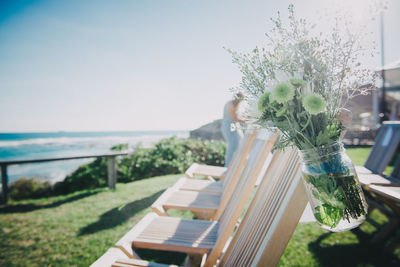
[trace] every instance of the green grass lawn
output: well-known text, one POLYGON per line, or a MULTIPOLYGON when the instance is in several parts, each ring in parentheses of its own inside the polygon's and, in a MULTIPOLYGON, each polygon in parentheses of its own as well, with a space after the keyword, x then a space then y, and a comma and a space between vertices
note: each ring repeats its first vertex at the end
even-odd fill
MULTIPOLYGON (((125 184, 118 184, 116 190, 101 189, 89 191, 82 191, 69 195, 35 200, 12 202, 7 207, 0 207, 0 266, 88 266, 99 257, 140 220, 146 213, 150 212, 150 205, 166 188, 174 184, 181 175, 170 175, 142 180, 125 184)), ((395 255, 389 254, 382 254, 380 248, 372 248, 368 242, 376 229, 370 223, 364 223, 358 230, 339 233, 331 233, 322 229, 315 223, 300 223, 297 228, 279 264, 281 266, 392 266, 400 265, 400 251, 396 250, 395 255)), ((140 250, 139 254, 144 258, 160 262, 180 264, 185 256, 181 254, 140 250)), ((349 155, 357 165, 362 165, 369 152, 368 148, 347 149, 349 155)), ((384 222, 386 217, 374 211, 373 217, 380 222, 384 222)), ((175 212, 176 216, 191 217, 186 213, 175 212)))

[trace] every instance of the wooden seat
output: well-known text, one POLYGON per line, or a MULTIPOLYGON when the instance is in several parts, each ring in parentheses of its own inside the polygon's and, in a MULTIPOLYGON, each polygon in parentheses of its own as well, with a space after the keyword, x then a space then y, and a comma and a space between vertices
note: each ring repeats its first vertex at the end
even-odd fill
POLYGON ((200 212, 205 211, 203 212, 208 212, 212 211, 216 212, 221 202, 221 195, 210 193, 199 192, 195 192, 176 190, 172 189, 169 195, 167 200, 162 205, 165 210, 172 209, 179 209, 195 211, 200 212))
POLYGON ((153 211, 162 216, 167 216, 167 209, 173 209, 188 210, 194 213, 198 218, 205 219, 210 219, 217 220, 221 215, 227 204, 229 199, 233 193, 236 186, 248 186, 253 187, 271 150, 277 139, 277 135, 263 131, 258 132, 258 133, 245 164, 240 173, 236 173, 233 177, 223 183, 222 188, 222 194, 217 194, 204 192, 186 191, 174 187, 167 190, 153 203, 152 207, 153 211), (259 172, 253 172, 253 169, 257 169, 259 172))
POLYGON ((229 179, 227 179, 223 181, 218 181, 214 182, 206 180, 202 180, 192 179, 182 178, 177 181, 177 182, 175 187, 179 190, 189 191, 204 192, 208 193, 221 194, 223 189, 223 184, 229 179))
MULTIPOLYGON (((161 244, 160 240, 173 239, 177 236, 183 236, 180 245, 186 241, 191 248, 185 248, 195 253, 209 250, 203 259, 203 266, 215 266, 218 262, 218 266, 276 266, 307 204, 306 194, 300 179, 300 163, 296 150, 288 149, 284 152, 277 152, 273 159, 252 200, 234 236, 223 254, 223 249, 235 228, 236 222, 242 213, 246 201, 234 199, 234 203, 228 207, 218 222, 201 221, 201 228, 196 228, 194 224, 200 220, 190 220, 183 230, 179 230, 179 223, 182 219, 149 215, 124 236, 123 240, 116 244, 126 243, 130 239, 133 248, 140 246, 149 248, 156 247, 163 250, 177 250, 176 244, 161 244), (146 235, 146 241, 135 239, 143 232, 153 232, 153 227, 148 219, 155 220, 159 218, 170 220, 175 220, 172 229, 165 229, 157 223, 156 235, 146 235), (216 234, 216 239, 212 248, 207 247, 213 242, 216 234), (196 245, 201 244, 200 248, 196 249, 196 245), (192 226, 195 234, 191 233, 192 226), (179 234, 175 231, 184 231, 179 234)), ((122 266, 145 266, 147 262, 134 259, 128 259, 120 258, 115 263, 127 263, 122 266)), ((128 254, 132 258, 133 254, 128 254)))
POLYGON ((141 227, 140 223, 145 224, 141 232, 134 232, 137 234, 131 236, 134 240, 134 247, 147 248, 145 247, 161 250, 167 246, 170 250, 188 253, 208 253, 214 246, 217 240, 218 228, 218 221, 190 220, 171 217, 159 216, 154 213, 149 213, 137 226, 141 227))
POLYGON ((227 167, 208 165, 201 164, 195 163, 193 163, 188 169, 185 173, 185 176, 190 179, 194 179, 197 176, 203 176, 212 181, 216 178, 220 180, 223 180, 227 173, 228 169, 227 167))

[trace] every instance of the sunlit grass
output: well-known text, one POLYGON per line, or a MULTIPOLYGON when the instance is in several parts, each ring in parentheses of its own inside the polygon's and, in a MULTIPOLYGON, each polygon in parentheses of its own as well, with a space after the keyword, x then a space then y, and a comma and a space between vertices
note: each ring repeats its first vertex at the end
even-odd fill
POLYGON ((81 191, 70 195, 51 198, 16 202, 0 209, 0 266, 88 266, 99 257, 129 230, 146 214, 151 211, 150 206, 165 189, 174 184, 181 175, 172 175, 142 180, 126 184, 118 184, 115 191, 103 189, 88 191, 81 191))
MULTIPOLYGON (((168 187, 174 184, 181 175, 171 175, 142 180, 125 184, 118 184, 115 192, 104 188, 96 190, 78 192, 70 195, 32 200, 13 202, 7 207, 0 208, 0 266, 88 266, 99 257, 129 230, 146 214, 151 211, 150 206, 157 197, 168 187)), ((279 266, 386 266, 399 264, 400 251, 396 251, 395 255, 382 253, 380 249, 371 247, 369 241, 377 229, 367 222, 361 226, 359 230, 340 233, 330 233, 322 229, 315 223, 303 223, 299 224, 280 261, 279 266)), ((139 254, 145 259, 159 262, 180 264, 184 258, 183 254, 145 250, 139 250, 139 254)), ((370 148, 354 148, 346 150, 356 165, 363 165, 369 153, 370 148)), ((373 218, 381 223, 386 222, 386 217, 378 212, 373 212, 373 218)), ((172 211, 171 215, 190 218, 191 214, 178 211, 172 211)))

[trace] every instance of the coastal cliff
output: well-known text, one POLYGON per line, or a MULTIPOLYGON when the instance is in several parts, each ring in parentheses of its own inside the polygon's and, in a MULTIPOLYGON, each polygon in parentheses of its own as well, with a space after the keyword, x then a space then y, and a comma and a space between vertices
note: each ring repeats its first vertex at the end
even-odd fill
POLYGON ((190 138, 206 140, 223 140, 223 137, 220 129, 222 120, 220 119, 219 119, 212 122, 202 126, 197 129, 190 131, 190 138))

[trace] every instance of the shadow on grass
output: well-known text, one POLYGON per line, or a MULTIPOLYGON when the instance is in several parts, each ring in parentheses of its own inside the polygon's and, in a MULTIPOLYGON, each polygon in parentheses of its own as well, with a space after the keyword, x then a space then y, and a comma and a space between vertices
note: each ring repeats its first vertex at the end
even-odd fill
POLYGON ((350 231, 357 236, 359 243, 343 244, 322 244, 324 240, 334 235, 339 234, 330 232, 322 235, 315 241, 308 244, 309 250, 319 262, 319 266, 400 266, 400 262, 398 258, 391 253, 385 253, 382 246, 373 246, 370 242, 374 233, 368 234, 357 228, 350 231))
POLYGON ((3 213, 21 213, 28 212, 40 209, 52 208, 57 207, 64 204, 79 200, 86 197, 94 195, 103 191, 99 190, 94 190, 96 191, 92 191, 80 193, 66 198, 61 200, 57 200, 53 202, 44 204, 24 204, 8 205, 0 207, 0 214, 3 213))
POLYGON ((170 264, 181 266, 182 266, 187 255, 186 253, 173 252, 167 251, 163 251, 147 249, 136 249, 135 251, 143 260, 147 260, 151 262, 159 263, 170 264))
POLYGON ((149 207, 162 193, 165 190, 160 190, 162 191, 157 192, 150 196, 143 198, 139 200, 136 200, 123 206, 114 208, 101 215, 98 221, 80 229, 78 236, 92 234, 102 230, 109 229, 119 225, 126 221, 138 212, 149 207))

